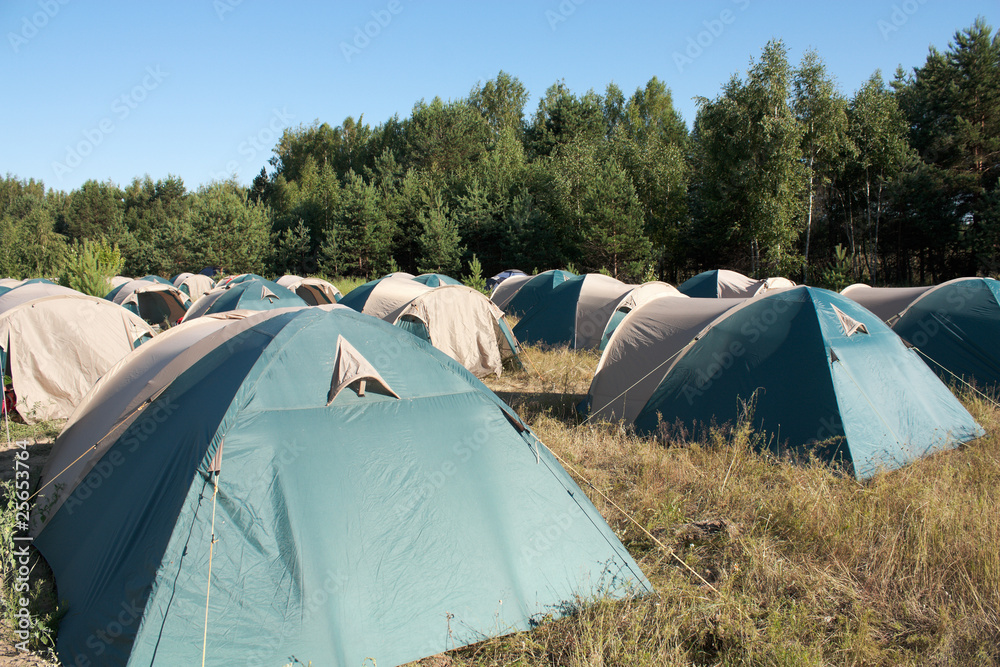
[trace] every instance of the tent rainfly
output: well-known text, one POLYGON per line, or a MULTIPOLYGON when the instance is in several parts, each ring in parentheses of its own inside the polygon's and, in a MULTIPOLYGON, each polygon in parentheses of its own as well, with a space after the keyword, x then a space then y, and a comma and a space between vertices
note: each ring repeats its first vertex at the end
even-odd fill
POLYGON ((311 277, 304 278, 293 275, 286 275, 276 280, 277 284, 295 293, 309 305, 323 305, 337 303, 342 297, 340 290, 332 284, 325 280, 311 277))
POLYGON ((27 423, 66 418, 96 381, 120 359, 153 334, 152 329, 139 317, 130 311, 104 299, 93 297, 56 285, 38 283, 19 286, 0 295, 0 367, 11 380, 11 387, 16 397, 15 410, 27 423))
POLYGON ((508 314, 513 315, 524 315, 545 296, 568 279, 575 277, 575 274, 562 270, 549 270, 523 281, 517 276, 504 281, 497 288, 491 297, 495 304, 508 314))
MULTIPOLYGON (((853 301, 831 291, 802 286, 747 301, 726 311, 670 356, 627 360, 627 365, 636 369, 628 378, 623 373, 619 387, 604 387, 604 396, 616 397, 651 372, 658 379, 654 390, 633 421, 637 432, 649 434, 679 423, 689 430, 737 419, 741 403, 752 403, 754 426, 769 433, 768 444, 776 453, 812 454, 823 460, 841 462, 860 479, 901 466, 931 452, 951 448, 982 435, 983 431, 948 389, 887 325, 853 301)), ((604 354, 611 352, 617 336, 628 336, 625 319, 604 354)), ((590 401, 596 411, 602 408, 595 390, 596 376, 590 401)), ((646 307, 668 300, 657 299, 646 307)))
POLYGON ((74 415, 58 438, 40 481, 51 511, 36 528, 35 544, 51 565, 66 612, 60 623, 56 651, 66 663, 173 665, 198 663, 204 650, 211 664, 284 664, 292 654, 339 666, 396 665, 495 636, 532 627, 542 617, 562 615, 592 596, 622 597, 652 590, 647 580, 607 523, 554 457, 514 412, 457 363, 398 328, 338 306, 263 311, 224 322, 194 322, 167 332, 105 379, 74 415))
POLYGON ((224 287, 218 288, 197 300, 188 311, 183 321, 189 321, 207 314, 239 310, 257 311, 293 307, 308 307, 307 302, 286 288, 262 278, 227 283, 224 287))
POLYGON ((406 278, 381 278, 357 287, 341 300, 341 304, 403 328, 426 341, 460 363, 479 378, 490 374, 501 375, 504 362, 510 359, 519 364, 519 347, 503 316, 503 312, 478 291, 462 285, 446 285, 434 288, 406 278))
POLYGON ((946 383, 951 384, 957 377, 990 390, 1000 387, 1000 352, 997 347, 1000 335, 1000 283, 993 278, 969 277, 952 280, 927 290, 913 301, 892 323, 893 330, 906 341, 915 346, 924 360, 946 383))
POLYGON ((681 284, 678 288, 680 292, 690 297, 707 298, 746 298, 763 295, 770 291, 778 289, 786 289, 795 286, 794 282, 782 277, 774 277, 761 280, 753 279, 735 271, 722 269, 702 272, 681 284))
POLYGON ((634 287, 618 302, 602 334, 599 349, 603 351, 614 331, 628 313, 655 298, 664 297, 676 297, 684 299, 688 298, 675 287, 667 283, 659 281, 650 281, 634 287))
POLYGON ((434 273, 425 273, 414 277, 413 280, 431 287, 438 287, 444 285, 463 285, 460 281, 444 274, 434 273))
POLYGON ((570 278, 539 298, 536 304, 528 310, 514 328, 514 335, 524 343, 541 344, 554 346, 567 345, 572 349, 597 349, 604 332, 617 305, 634 287, 608 276, 600 274, 586 274, 570 278))
POLYGON ((125 308, 138 315, 149 324, 156 325, 165 322, 172 324, 183 318, 191 303, 190 297, 163 279, 156 280, 149 276, 128 282, 114 289, 105 298, 125 308))
POLYGON ((906 287, 874 287, 858 283, 849 286, 841 290, 841 294, 860 304, 873 313, 885 322, 891 325, 903 310, 919 297, 934 287, 932 286, 906 287))
POLYGON ((215 286, 215 282, 209 277, 203 274, 186 273, 182 273, 174 277, 172 284, 178 289, 194 301, 212 291, 215 286))

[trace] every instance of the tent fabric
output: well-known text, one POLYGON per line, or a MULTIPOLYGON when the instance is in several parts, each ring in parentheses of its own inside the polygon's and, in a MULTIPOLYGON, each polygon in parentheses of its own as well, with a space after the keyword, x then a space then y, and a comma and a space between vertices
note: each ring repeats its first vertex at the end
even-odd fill
POLYGON ((131 281, 117 288, 105 298, 137 314, 150 324, 154 325, 164 322, 175 323, 183 318, 191 303, 190 297, 162 279, 155 281, 148 277, 131 281))
POLYGON ((602 354, 589 390, 587 402, 596 419, 633 422, 667 372, 669 365, 680 351, 712 322, 725 312, 743 303, 744 299, 719 299, 665 297, 653 299, 627 313, 611 336, 602 354))
POLYGON ((113 276, 109 281, 113 289, 132 281, 134 279, 129 277, 123 276, 113 276))
MULTIPOLYGON (((576 276, 568 271, 558 270, 550 270, 537 275, 522 283, 516 283, 516 292, 507 300, 505 305, 496 304, 506 313, 513 315, 523 315, 533 308, 540 300, 565 281, 576 276)), ((500 285, 510 283, 513 279, 509 279, 500 285)))
POLYGON ((496 285, 490 295, 491 301, 503 310, 507 305, 521 287, 530 280, 534 276, 524 275, 513 275, 496 285))
POLYGON ((503 318, 503 312, 478 291, 462 285, 446 285, 434 288, 406 278, 382 278, 354 289, 341 300, 340 304, 396 325, 426 340, 438 349, 457 361, 479 378, 491 374, 501 376, 505 357, 517 359, 518 351, 514 337, 503 318))
POLYGON ((768 433, 768 446, 776 452, 815 456, 821 460, 842 462, 860 479, 902 466, 926 454, 955 447, 985 433, 957 399, 904 342, 876 316, 844 296, 825 290, 803 286, 750 300, 722 315, 678 354, 634 422, 637 433, 656 433, 662 424, 682 423, 688 430, 737 419, 743 402, 752 402, 754 427, 768 433), (868 329, 848 336, 836 309, 868 329))
POLYGON ((0 297, 0 345, 17 399, 16 411, 28 424, 68 417, 76 405, 105 372, 154 332, 141 318, 116 304, 54 285, 30 284, 11 290, 0 297))
POLYGON ((773 277, 761 280, 753 279, 735 271, 721 269, 702 272, 681 284, 678 288, 680 292, 690 297, 711 298, 746 298, 764 295, 769 291, 794 287, 795 283, 785 278, 779 277, 773 277))
POLYGON ((1000 387, 1000 354, 997 347, 1000 334, 1000 282, 992 278, 969 277, 952 280, 927 290, 906 307, 891 325, 895 332, 918 349, 930 368, 946 383, 951 384, 958 378, 990 390, 1000 387))
POLYGON ((618 303, 634 288, 612 277, 599 274, 587 274, 568 279, 543 296, 538 301, 522 318, 514 328, 514 335, 524 343, 554 345, 567 345, 572 349, 595 349, 599 347, 602 335, 618 303))
POLYGON ((413 280, 431 287, 436 287, 444 285, 462 285, 461 281, 455 279, 443 274, 435 273, 425 273, 414 277, 413 280))
POLYGON ((173 279, 173 286, 185 294, 194 301, 212 291, 215 286, 215 282, 209 277, 202 274, 186 273, 181 273, 173 279))
POLYGON ((307 302, 286 288, 265 279, 250 279, 216 289, 196 301, 189 309, 183 321, 189 321, 208 314, 239 310, 248 310, 255 311, 308 306, 307 302))
POLYGON ((510 277, 519 276, 526 276, 526 273, 517 269, 507 269, 487 279, 486 284, 486 288, 492 291, 502 282, 510 277))
POLYGON ((343 297, 342 293, 332 284, 325 280, 310 277, 304 278, 293 275, 284 275, 275 282, 280 285, 294 292, 309 305, 320 305, 336 303, 343 297))
MULTIPOLYGON (((65 447, 85 452, 107 428, 103 451, 81 483, 57 489, 65 499, 34 539, 51 566, 67 610, 59 629, 56 652, 67 663, 86 656, 95 664, 187 664, 198 661, 206 626, 208 660, 213 664, 284 664, 290 655, 334 665, 399 664, 533 625, 540 618, 568 613, 579 599, 644 593, 652 588, 619 540, 573 480, 513 412, 457 363, 412 336, 377 320, 334 306, 257 313, 213 331, 185 349, 168 337, 178 356, 156 362, 160 370, 133 370, 125 363, 101 391, 120 397, 112 407, 96 400, 57 438, 52 457, 65 447), (400 396, 344 390, 327 406, 335 360, 330 341, 347 340, 400 396), (99 645, 87 640, 117 622, 99 645)), ((52 479, 54 469, 47 464, 42 480, 52 479)))
POLYGON ((616 306, 602 334, 599 349, 603 352, 614 331, 624 318, 627 313, 655 298, 662 296, 670 296, 684 298, 688 298, 675 287, 667 283, 659 281, 650 281, 634 287, 623 297, 616 306))
POLYGON ((915 300, 933 288, 933 286, 903 287, 873 287, 863 284, 853 284, 841 290, 841 294, 858 303, 876 315, 883 321, 890 324, 915 300))

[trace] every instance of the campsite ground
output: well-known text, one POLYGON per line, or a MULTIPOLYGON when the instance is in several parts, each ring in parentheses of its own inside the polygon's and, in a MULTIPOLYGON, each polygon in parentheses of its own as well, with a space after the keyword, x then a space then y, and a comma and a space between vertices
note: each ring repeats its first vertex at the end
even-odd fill
MULTIPOLYGON (((637 437, 614 425, 581 423, 574 406, 586 393, 598 358, 595 353, 528 349, 528 369, 485 382, 512 405, 561 459, 622 539, 655 586, 657 594, 624 602, 590 601, 571 617, 420 662, 421 667, 480 665, 647 665, 733 664, 1000 665, 1000 443, 997 438, 1000 408, 981 397, 966 393, 962 399, 989 434, 978 441, 862 483, 818 462, 793 463, 754 453, 755 434, 744 428, 717 430, 699 439, 661 443, 637 437)), ((19 656, 9 642, 0 649, 0 665, 39 665, 19 656)), ((39 466, 46 450, 44 434, 32 454, 32 463, 39 466)))

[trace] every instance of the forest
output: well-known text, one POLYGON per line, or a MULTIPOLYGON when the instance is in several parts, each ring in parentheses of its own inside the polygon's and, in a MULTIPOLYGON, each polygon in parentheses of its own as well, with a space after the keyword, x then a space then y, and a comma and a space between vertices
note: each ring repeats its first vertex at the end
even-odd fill
POLYGON ((136 177, 127 186, 92 180, 67 193, 9 173, 0 182, 0 277, 55 277, 95 244, 120 250, 124 275, 171 274, 212 266, 224 272, 372 277, 396 270, 464 275, 475 256, 487 276, 509 267, 529 271, 565 267, 609 274, 630 282, 659 278, 675 283, 706 268, 731 268, 756 277, 780 275, 802 282, 837 288, 853 282, 899 285, 935 283, 962 275, 996 275, 1000 269, 1000 36, 981 19, 957 33, 944 51, 931 46, 922 66, 886 78, 878 70, 851 96, 843 94, 818 53, 809 52, 795 65, 781 40, 768 42, 742 75, 734 75, 713 98, 701 98, 690 130, 674 107, 668 83, 655 76, 629 96, 612 83, 602 92, 573 93, 562 81, 551 85, 530 115, 524 111, 530 94, 516 77, 504 72, 473 87, 465 99, 417 101, 408 118, 395 117, 375 126, 349 116, 335 127, 320 120, 286 130, 249 188, 233 180, 203 184, 192 190, 178 177, 136 177))

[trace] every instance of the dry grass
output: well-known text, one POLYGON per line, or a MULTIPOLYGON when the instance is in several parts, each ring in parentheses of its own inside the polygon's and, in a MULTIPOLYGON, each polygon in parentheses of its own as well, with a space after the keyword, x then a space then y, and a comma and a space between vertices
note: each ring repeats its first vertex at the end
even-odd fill
MULTIPOLYGON (((797 465, 755 452, 755 434, 745 427, 715 432, 702 442, 673 442, 668 446, 635 436, 615 425, 583 423, 574 407, 585 395, 598 358, 595 353, 526 349, 526 369, 487 383, 518 410, 544 442, 564 460, 656 587, 655 596, 623 602, 589 601, 576 615, 421 662, 425 665, 601 666, 606 665, 997 665, 1000 661, 1000 450, 1000 407, 974 396, 962 398, 989 435, 980 440, 862 483, 820 463, 797 465)), ((31 438, 43 446, 51 429, 43 428, 31 438)))
POLYGON ((599 601, 572 617, 544 625, 536 631, 493 640, 451 654, 455 665, 658 665, 725 664, 994 665, 1000 663, 1000 449, 997 438, 1000 408, 969 395, 962 398, 989 435, 979 441, 861 483, 822 463, 795 465, 755 451, 755 434, 745 427, 715 432, 704 442, 655 443, 610 424, 580 424, 572 406, 586 391, 597 357, 591 354, 528 349, 529 371, 507 375, 489 385, 518 408, 542 440, 577 471, 577 478, 657 588, 656 597, 626 602, 599 601), (603 498, 603 493, 639 522, 640 528, 603 498))

